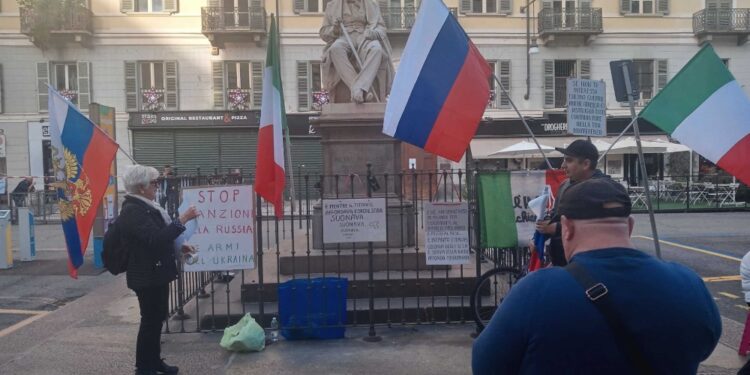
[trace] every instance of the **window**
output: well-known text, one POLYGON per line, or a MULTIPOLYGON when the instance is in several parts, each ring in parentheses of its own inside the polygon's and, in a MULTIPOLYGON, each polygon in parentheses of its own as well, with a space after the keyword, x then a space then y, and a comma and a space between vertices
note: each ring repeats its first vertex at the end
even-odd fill
POLYGON ((121 0, 120 4, 122 13, 173 13, 177 12, 178 4, 178 0, 121 0))
POLYGON ((126 94, 126 108, 131 111, 145 111, 178 110, 178 94, 177 61, 142 61, 138 62, 126 61, 125 66, 126 94))
POLYGON ((544 94, 544 108, 565 108, 567 105, 567 79, 572 78, 591 79, 591 60, 546 60, 543 62, 544 74, 543 84, 544 94))
POLYGON ((295 13, 313 13, 324 12, 327 5, 331 0, 294 0, 294 9, 295 13))
POLYGON ((665 15, 669 13, 669 0, 620 0, 620 8, 621 14, 648 15, 665 15))
MULTIPOLYGON (((633 67, 634 73, 638 87, 638 97, 636 97, 636 105, 643 106, 647 104, 656 94, 661 89, 666 85, 668 79, 667 74, 667 64, 666 60, 633 60, 633 67)), ((622 104, 627 106, 627 103, 622 104)))
POLYGON ((461 0, 461 12, 464 13, 483 14, 481 13, 490 14, 511 14, 512 10, 512 0, 461 0))
MULTIPOLYGON (((511 60, 496 60, 488 62, 492 71, 500 81, 508 94, 511 92, 510 69, 511 60)), ((510 99, 497 84, 494 77, 490 77, 489 82, 491 92, 490 101, 488 104, 488 108, 510 108, 510 99)))
POLYGON ((322 80, 321 65, 320 61, 297 61, 298 100, 298 110, 304 112, 304 111, 319 110, 318 105, 314 100, 315 94, 322 92, 322 80))
POLYGON ((256 108, 260 108, 262 99, 263 61, 213 61, 214 104, 215 109, 246 110, 256 108))
POLYGON ((38 111, 43 112, 48 111, 48 92, 47 85, 49 84, 63 96, 77 106, 83 111, 87 111, 91 100, 91 95, 92 89, 90 75, 91 63, 79 61, 77 62, 43 62, 37 63, 37 77, 38 111))

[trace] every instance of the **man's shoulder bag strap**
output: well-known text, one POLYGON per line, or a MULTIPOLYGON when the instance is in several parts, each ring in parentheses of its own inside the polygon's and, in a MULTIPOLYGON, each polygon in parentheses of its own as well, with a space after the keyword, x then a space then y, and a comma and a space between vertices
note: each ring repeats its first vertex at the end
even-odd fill
POLYGON ((618 346, 626 355, 629 361, 638 374, 655 374, 654 370, 646 359, 639 345, 638 345, 613 306, 609 297, 609 292, 607 288, 603 283, 595 281, 586 270, 584 267, 577 263, 572 262, 563 268, 582 286, 585 291, 586 296, 594 305, 604 317, 615 337, 618 346))

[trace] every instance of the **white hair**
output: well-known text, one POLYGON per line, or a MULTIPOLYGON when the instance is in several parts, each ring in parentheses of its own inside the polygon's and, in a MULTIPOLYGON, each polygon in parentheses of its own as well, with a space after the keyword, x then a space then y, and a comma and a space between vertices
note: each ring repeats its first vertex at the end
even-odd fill
POLYGON ((140 194, 140 189, 147 187, 152 180, 156 180, 159 176, 159 172, 153 167, 136 164, 128 167, 124 174, 123 179, 126 191, 131 194, 140 194))

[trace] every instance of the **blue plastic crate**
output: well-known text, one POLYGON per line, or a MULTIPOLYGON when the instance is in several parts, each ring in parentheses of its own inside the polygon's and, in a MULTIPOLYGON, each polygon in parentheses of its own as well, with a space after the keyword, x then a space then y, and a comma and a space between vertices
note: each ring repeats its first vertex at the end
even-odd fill
POLYGON ((313 279, 297 279, 288 281, 279 285, 278 292, 280 322, 281 326, 281 335, 288 340, 313 339, 330 339, 343 338, 345 333, 346 316, 346 303, 348 283, 347 278, 315 278, 313 279))

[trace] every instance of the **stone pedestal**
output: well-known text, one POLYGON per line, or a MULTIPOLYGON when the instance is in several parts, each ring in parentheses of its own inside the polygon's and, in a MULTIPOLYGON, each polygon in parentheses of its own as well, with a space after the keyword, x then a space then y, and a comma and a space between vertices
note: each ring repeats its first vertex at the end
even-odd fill
MULTIPOLYGON (((399 198, 402 193, 401 181, 396 178, 401 170, 401 142, 382 133, 385 103, 332 103, 323 106, 321 117, 311 121, 322 138, 324 170, 324 178, 322 186, 322 195, 324 199, 341 198, 367 198, 367 165, 371 163, 371 171, 380 188, 373 191, 372 197, 389 197, 387 210, 388 226, 388 243, 376 243, 375 247, 408 247, 414 244, 414 223, 415 217, 414 206, 411 201, 401 202, 399 198), (389 175, 387 186, 384 180, 385 173, 389 175)), ((314 205, 313 216, 313 247, 320 250, 323 245, 321 204, 314 205)))

